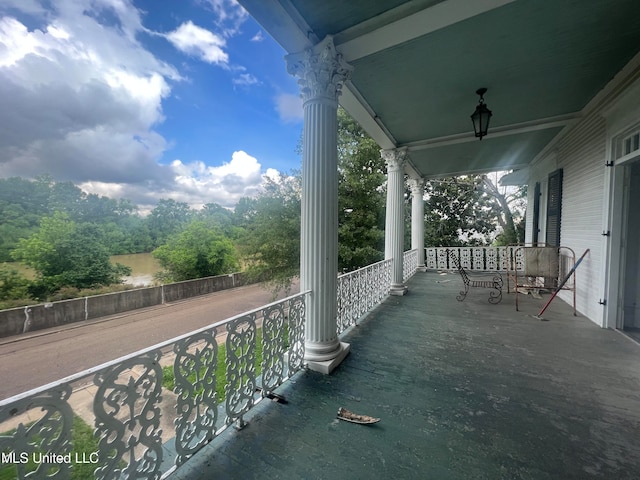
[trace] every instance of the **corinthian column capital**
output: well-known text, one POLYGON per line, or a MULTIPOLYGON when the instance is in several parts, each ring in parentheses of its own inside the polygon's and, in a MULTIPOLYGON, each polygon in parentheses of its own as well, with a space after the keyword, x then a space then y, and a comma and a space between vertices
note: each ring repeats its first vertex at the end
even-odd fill
POLYGON ((413 197, 422 198, 424 194, 424 190, 425 180, 422 178, 417 179, 413 178, 409 178, 407 182, 410 189, 413 197))
POLYGON ((395 149, 381 150, 381 155, 387 166, 388 172, 397 171, 402 171, 403 168, 406 161, 408 151, 406 147, 395 149))
POLYGON ((322 41, 314 46, 297 53, 287 55, 285 59, 288 73, 295 76, 299 77, 298 83, 301 88, 301 95, 304 102, 314 99, 325 99, 337 103, 344 82, 350 78, 353 69, 336 50, 333 41, 333 37, 329 35, 322 41))

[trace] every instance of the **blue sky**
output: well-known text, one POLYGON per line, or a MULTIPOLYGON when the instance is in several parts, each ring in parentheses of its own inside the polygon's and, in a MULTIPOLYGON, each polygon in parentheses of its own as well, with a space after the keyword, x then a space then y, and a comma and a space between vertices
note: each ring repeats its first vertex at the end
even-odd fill
POLYGON ((302 128, 302 112, 296 80, 285 72, 284 52, 234 0, 0 0, 0 177, 51 175, 58 181, 72 181, 90 193, 127 198, 147 210, 160 198, 172 198, 197 207, 209 201, 232 207, 241 196, 257 194, 264 175, 274 176, 300 167, 300 159, 296 150, 302 128))

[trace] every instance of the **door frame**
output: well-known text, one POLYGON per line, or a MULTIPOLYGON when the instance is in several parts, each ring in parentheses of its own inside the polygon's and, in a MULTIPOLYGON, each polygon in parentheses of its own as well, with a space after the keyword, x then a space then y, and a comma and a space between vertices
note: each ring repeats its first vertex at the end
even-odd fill
POLYGON ((602 238, 604 258, 602 263, 603 295, 599 302, 603 305, 603 327, 607 328, 620 329, 624 327, 623 307, 626 246, 623 238, 627 223, 629 204, 629 164, 640 160, 640 150, 624 155, 621 149, 622 142, 629 134, 640 130, 640 78, 611 105, 602 112, 607 124, 607 143, 605 163, 605 189, 603 211, 602 238))

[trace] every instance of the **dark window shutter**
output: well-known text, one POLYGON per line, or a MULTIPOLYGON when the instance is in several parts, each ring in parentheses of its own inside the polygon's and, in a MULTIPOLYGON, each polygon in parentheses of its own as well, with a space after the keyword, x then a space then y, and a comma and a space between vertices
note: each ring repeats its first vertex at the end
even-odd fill
POLYGON ((535 245, 538 241, 539 235, 539 225, 540 209, 540 205, 541 187, 539 182, 536 182, 534 190, 533 216, 532 229, 532 241, 535 245))
POLYGON ((559 169, 549 175, 548 184, 547 215, 546 243, 551 246, 560 246, 561 220, 562 186, 563 170, 559 169))

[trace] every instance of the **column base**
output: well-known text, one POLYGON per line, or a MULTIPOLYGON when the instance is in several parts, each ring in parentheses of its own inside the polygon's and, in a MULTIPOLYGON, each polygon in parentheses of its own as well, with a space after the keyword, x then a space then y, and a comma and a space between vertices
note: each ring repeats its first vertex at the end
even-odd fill
POLYGON ((348 354, 350 350, 350 344, 342 342, 340 342, 340 347, 337 356, 329 360, 323 361, 307 361, 307 368, 313 371, 325 374, 330 374, 344 359, 348 354))
POLYGON ((409 288, 405 285, 401 284, 402 285, 393 285, 390 287, 389 294, 395 296, 403 296, 407 293, 408 289, 409 288))
POLYGON ((417 267, 417 271, 422 272, 426 272, 427 270, 426 266, 422 265, 417 267))

